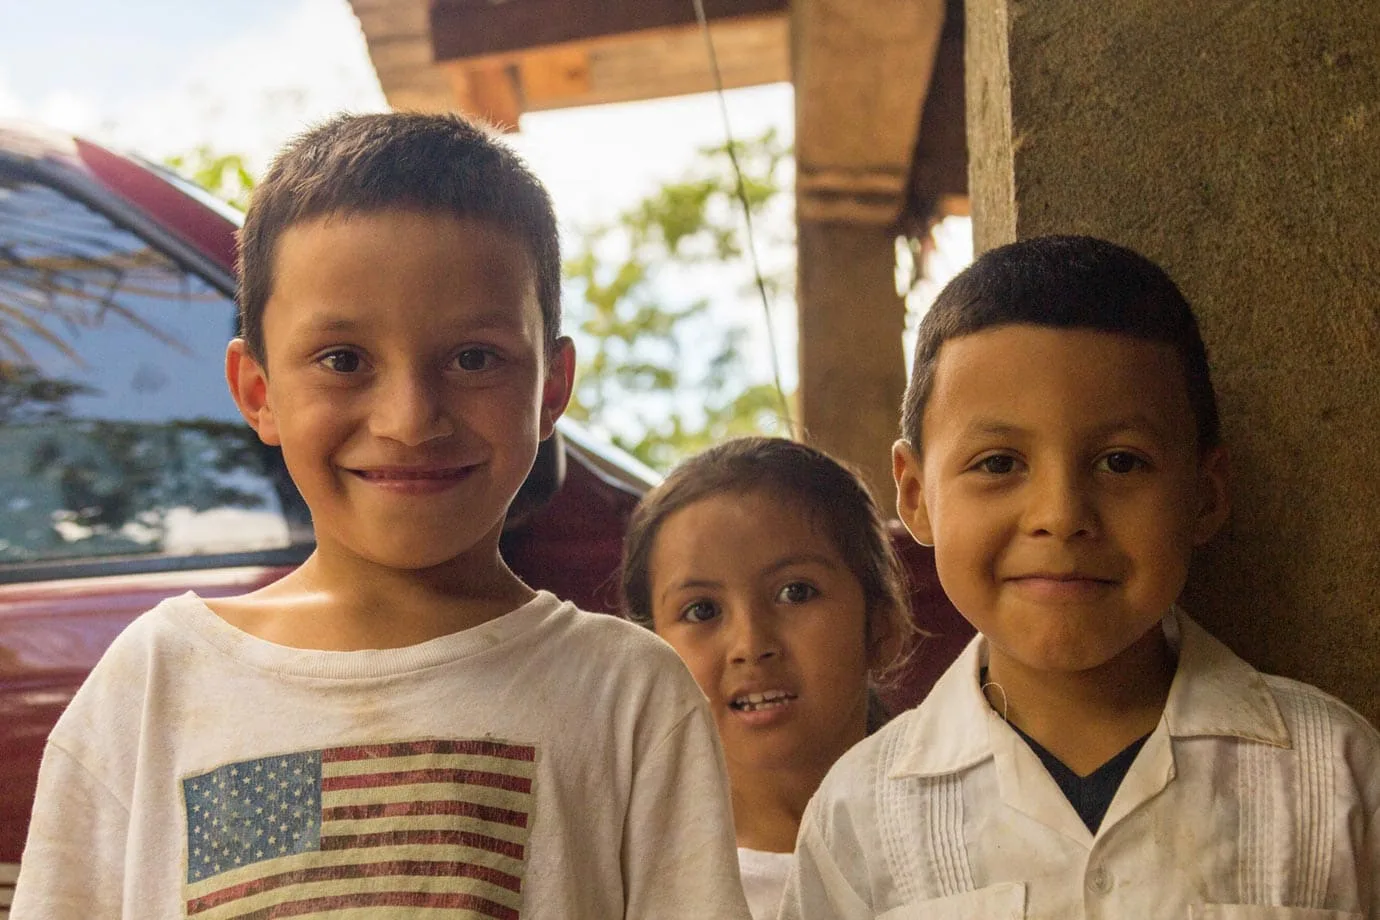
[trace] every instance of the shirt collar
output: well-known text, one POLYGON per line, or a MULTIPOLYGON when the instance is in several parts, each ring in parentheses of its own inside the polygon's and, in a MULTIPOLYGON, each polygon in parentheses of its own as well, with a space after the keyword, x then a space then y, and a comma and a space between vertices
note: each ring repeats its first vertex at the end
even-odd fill
POLYGON ((1210 736, 1239 738, 1285 748, 1291 746, 1290 736, 1273 695, 1261 674, 1176 607, 1165 619, 1164 626, 1170 645, 1178 651, 1178 665, 1165 708, 1164 721, 1171 737, 1178 738, 1210 736))
POLYGON ((988 704, 980 689, 979 673, 986 656, 986 641, 980 634, 974 638, 951 666, 939 678, 922 704, 909 716, 902 748, 889 773, 890 778, 905 776, 934 776, 958 772, 993 756, 987 720, 1000 718, 988 704))
MULTIPOLYGON (((1291 740, 1279 710, 1263 676, 1176 607, 1160 623, 1172 648, 1178 652, 1178 662, 1163 716, 1164 726, 1172 738, 1208 736, 1235 737, 1288 748, 1291 740)), ((988 721, 1000 718, 980 691, 979 671, 986 658, 986 640, 978 634, 938 680, 923 703, 909 716, 905 739, 888 777, 945 775, 959 772, 994 756, 988 721)))

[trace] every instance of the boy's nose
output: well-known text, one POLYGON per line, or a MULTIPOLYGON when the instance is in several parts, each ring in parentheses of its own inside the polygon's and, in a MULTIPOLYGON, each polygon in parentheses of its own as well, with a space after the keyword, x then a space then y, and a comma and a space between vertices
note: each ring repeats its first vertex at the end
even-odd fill
POLYGON ((780 655, 780 645, 770 612, 750 610, 731 616, 730 660, 734 663, 756 663, 780 655))
POLYGON ((446 410, 440 385, 419 374, 397 374, 384 386, 380 387, 370 416, 370 430, 375 436, 413 447, 454 434, 454 424, 446 410))
POLYGON ((1026 529, 1030 534, 1053 536, 1063 539, 1096 535, 1098 528, 1098 518, 1096 506, 1085 478, 1072 471, 1056 470, 1035 478, 1030 485, 1029 499, 1026 506, 1026 529))

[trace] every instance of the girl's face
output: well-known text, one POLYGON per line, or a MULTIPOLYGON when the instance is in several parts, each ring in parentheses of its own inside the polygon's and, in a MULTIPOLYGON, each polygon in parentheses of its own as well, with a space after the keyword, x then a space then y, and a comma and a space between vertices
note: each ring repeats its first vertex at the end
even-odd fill
POLYGON ((712 495, 676 511, 660 525, 649 563, 654 630, 678 651, 709 700, 730 766, 754 769, 806 770, 822 774, 845 750, 864 737, 866 727, 868 658, 863 589, 832 542, 803 507, 763 492, 712 495))

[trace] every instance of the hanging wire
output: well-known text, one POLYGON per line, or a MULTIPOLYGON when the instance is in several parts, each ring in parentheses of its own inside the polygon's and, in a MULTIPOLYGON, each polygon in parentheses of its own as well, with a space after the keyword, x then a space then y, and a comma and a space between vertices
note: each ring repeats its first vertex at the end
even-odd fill
POLYGON ((768 338, 774 385, 788 430, 794 435, 795 427, 789 403, 783 386, 777 350, 777 341, 769 298, 757 251, 752 216, 743 175, 730 122, 726 96, 711 30, 702 0, 692 0, 699 27, 704 38, 715 90, 718 99, 728 153, 735 177, 736 195, 741 206, 745 223, 747 247, 755 282, 763 308, 768 338))

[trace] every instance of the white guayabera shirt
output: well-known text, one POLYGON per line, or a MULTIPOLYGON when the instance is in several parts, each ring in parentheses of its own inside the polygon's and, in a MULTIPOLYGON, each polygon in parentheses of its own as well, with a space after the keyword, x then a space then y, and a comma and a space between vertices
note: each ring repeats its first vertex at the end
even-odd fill
POLYGON ((840 918, 1017 920, 1021 918, 1219 918, 1223 920, 1380 920, 1380 734, 1347 706, 1306 684, 1258 673, 1181 612, 1173 611, 1162 624, 1180 659, 1163 716, 1130 768, 1096 833, 1089 831, 1029 746, 986 704, 977 677, 987 652, 979 636, 939 681, 926 701, 850 751, 835 765, 805 812, 781 920, 840 918))

